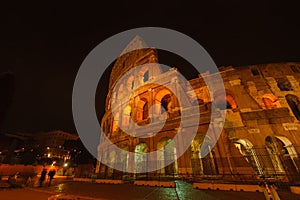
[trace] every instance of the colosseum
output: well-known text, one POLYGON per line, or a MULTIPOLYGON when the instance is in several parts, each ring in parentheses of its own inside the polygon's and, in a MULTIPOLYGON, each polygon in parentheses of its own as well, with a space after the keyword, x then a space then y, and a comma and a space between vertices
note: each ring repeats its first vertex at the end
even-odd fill
MULTIPOLYGON (((112 143, 120 148, 129 152, 134 152, 134 156, 119 155, 114 151, 98 151, 98 160, 96 171, 101 178, 116 179, 177 179, 239 181, 255 181, 266 180, 285 183, 300 183, 300 163, 299 159, 300 151, 300 63, 295 62, 262 64, 232 67, 219 67, 219 73, 223 80, 226 93, 223 99, 218 97, 223 94, 214 93, 211 97, 203 77, 213 77, 214 74, 207 73, 199 74, 197 78, 188 81, 194 92, 186 91, 187 96, 194 94, 197 101, 190 102, 191 109, 199 108, 201 119, 197 125, 197 133, 182 156, 177 155, 177 149, 172 141, 178 129, 178 124, 181 117, 181 108, 175 95, 167 88, 172 86, 173 79, 168 77, 175 77, 180 80, 179 72, 176 68, 166 71, 162 70, 158 63, 159 59, 156 49, 148 48, 141 38, 137 37, 126 47, 137 46, 144 49, 132 51, 121 56, 115 62, 110 75, 109 90, 106 101, 105 112, 101 122, 101 128, 112 143), (226 119, 219 138, 216 144, 212 143, 213 138, 205 135, 212 118, 215 131, 220 127, 218 117, 210 118, 212 107, 217 110, 226 112, 226 119), (151 121, 151 127, 161 123, 162 118, 167 122, 157 134, 146 137, 135 137, 126 133, 132 127, 132 121, 142 128, 146 136, 148 130, 152 129, 146 125, 151 121), (148 167, 150 165, 165 166, 154 171, 138 173, 139 169, 148 167), (122 162, 123 170, 117 170, 102 163, 103 160, 115 166, 122 162), (145 66, 135 71, 135 76, 127 76, 126 72, 140 65, 145 66), (128 162, 134 163, 137 173, 128 173, 128 162), (156 159, 149 160, 146 153, 157 151, 156 159), (146 83, 153 78, 161 81, 162 85, 148 84, 146 83), (209 153, 203 157, 199 149, 206 149, 209 153), (135 91, 130 97, 124 97, 130 89, 135 91), (126 104, 122 103, 124 98, 131 98, 126 104), (147 63, 155 64, 153 68, 147 67, 147 63), (171 160, 175 160, 170 165, 163 165, 171 160), (153 110, 149 109, 154 105, 158 105, 153 110), (117 81, 122 83, 116 85, 117 81)), ((189 132, 189 127, 185 127, 185 132, 189 132)), ((100 145, 103 136, 100 139, 100 145)))

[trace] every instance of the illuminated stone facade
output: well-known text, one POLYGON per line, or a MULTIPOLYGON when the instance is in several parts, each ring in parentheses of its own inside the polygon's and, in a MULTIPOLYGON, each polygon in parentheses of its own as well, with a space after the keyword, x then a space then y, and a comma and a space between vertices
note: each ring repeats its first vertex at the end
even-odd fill
MULTIPOLYGON (((142 50, 134 51, 121 56, 116 62, 111 73, 109 89, 106 104, 106 112, 100 125, 110 140, 119 147, 130 152, 135 152, 136 156, 116 155, 115 151, 98 152, 99 159, 118 164, 120 158, 125 163, 134 162, 136 168, 146 167, 153 164, 160 166, 169 159, 176 157, 177 161, 170 165, 156 171, 143 174, 129 174, 112 169, 99 162, 95 171, 102 177, 120 179, 127 175, 136 178, 185 178, 197 180, 210 179, 234 181, 255 181, 266 178, 270 180, 286 182, 300 182, 300 163, 299 159, 300 149, 300 63, 285 63, 267 64, 238 67, 219 67, 220 73, 223 79, 226 91, 226 102, 221 101, 217 92, 211 97, 203 79, 204 75, 213 78, 213 74, 200 74, 198 78, 189 81, 199 101, 191 102, 192 106, 199 105, 201 117, 197 134, 187 151, 181 157, 177 157, 175 147, 168 146, 168 149, 164 149, 177 132, 181 109, 175 96, 167 88, 175 81, 180 81, 179 73, 175 68, 163 72, 158 64, 150 68, 145 67, 135 71, 135 76, 123 77, 127 71, 145 63, 158 63, 157 51, 147 47, 141 39, 137 37, 128 45, 127 50, 134 46, 148 48, 142 50), (220 137, 216 145, 212 145, 209 137, 205 136, 211 117, 211 104, 219 105, 226 104, 226 120, 220 137), (120 123, 124 127, 130 129, 129 117, 136 122, 147 135, 147 130, 146 126, 150 119, 159 124, 163 117, 167 118, 167 122, 163 129, 152 137, 144 138, 133 137, 119 129, 120 123), (130 97, 129 105, 123 105, 122 100, 127 90, 135 90, 135 95, 130 97), (166 151, 158 151, 156 161, 148 161, 145 153, 162 149, 166 151), (159 85, 147 84, 147 81, 154 78, 160 80, 166 87, 159 85), (202 158, 199 152, 201 148, 211 150, 209 154, 202 158), (118 105, 116 115, 112 115, 110 102, 118 105), (161 104, 160 109, 155 109, 149 112, 149 108, 155 104, 161 104), (113 93, 116 82, 122 77, 122 82, 113 93)), ((216 115, 213 119, 214 130, 219 129, 220 118, 216 115)), ((190 127, 184 127, 184 131, 188 132, 190 127)), ((187 96, 193 94, 189 91, 185 92, 187 96)), ((124 164, 124 172, 128 166, 124 164)))

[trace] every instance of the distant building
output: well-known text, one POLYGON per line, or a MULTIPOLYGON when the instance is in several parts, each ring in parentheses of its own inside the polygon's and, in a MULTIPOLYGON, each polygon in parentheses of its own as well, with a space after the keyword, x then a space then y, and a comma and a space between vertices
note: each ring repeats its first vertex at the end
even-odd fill
POLYGON ((0 150, 1 160, 3 161, 6 156, 7 163, 15 163, 22 162, 23 157, 32 157, 32 159, 36 158, 38 160, 44 159, 46 158, 51 160, 56 158, 61 160, 65 160, 70 159, 70 149, 66 149, 64 146, 65 141, 76 140, 80 137, 76 135, 59 130, 46 132, 28 133, 8 133, 4 134, 5 138, 9 143, 0 150), (10 150, 12 152, 9 154, 10 150))
MULTIPOLYGON (((281 63, 254 65, 239 67, 219 67, 220 73, 225 85, 226 94, 220 94, 214 90, 214 96, 210 96, 207 87, 203 79, 203 75, 213 78, 214 74, 201 74, 196 78, 189 81, 199 101, 191 102, 192 107, 199 104, 201 119, 198 125, 198 132, 187 151, 179 158, 176 153, 176 148, 165 149, 166 144, 170 143, 176 132, 181 115, 180 108, 175 97, 166 87, 146 84, 149 79, 165 80, 165 85, 170 86, 172 81, 165 77, 178 77, 178 70, 162 71, 158 65, 150 70, 147 66, 136 71, 137 77, 126 77, 122 84, 116 86, 115 83, 131 69, 137 66, 147 63, 158 63, 157 50, 146 47, 141 39, 135 38, 128 46, 136 45, 145 49, 131 52, 118 58, 111 72, 109 90, 106 103, 106 112, 101 123, 102 128, 112 143, 125 150, 136 153, 133 159, 126 156, 117 156, 115 151, 98 152, 98 160, 109 160, 112 164, 127 163, 124 167, 125 172, 129 162, 134 162, 136 168, 147 167, 151 163, 143 153, 164 149, 163 153, 158 152, 155 165, 160 165, 172 157, 176 157, 176 162, 156 171, 143 174, 131 174, 136 178, 142 177, 155 178, 169 177, 188 178, 192 177, 196 180, 210 179, 233 181, 258 181, 264 179, 283 182, 300 182, 300 84, 300 63, 281 63), (119 128, 121 125, 129 130, 133 126, 129 122, 130 117, 138 125, 147 125, 151 117, 154 126, 159 124, 163 110, 168 113, 167 117, 168 125, 154 136, 146 138, 137 138, 127 134, 119 128), (210 122, 211 104, 219 105, 226 105, 226 120, 220 137, 216 145, 212 145, 211 138, 205 135, 210 122), (130 98, 122 95, 131 90, 136 90, 128 105, 122 104, 124 98, 130 98), (161 107, 149 114, 149 107, 158 103, 161 107), (201 147, 211 152, 203 157, 200 153, 201 147), (219 95, 225 95, 226 102, 219 102, 219 95), (110 100, 116 105, 113 116, 110 100), (114 87, 118 87, 114 93, 114 87)), ((102 177, 111 178, 121 178, 129 174, 118 171, 98 162, 96 170, 102 177)), ((218 130, 220 121, 217 117, 213 117, 213 127, 218 130)), ((189 132, 189 127, 184 127, 185 131, 189 132)), ((190 91, 186 91, 187 96, 190 91)))
POLYGON ((43 132, 35 133, 34 138, 34 148, 38 148, 43 151, 41 152, 44 154, 40 156, 44 157, 48 157, 50 158, 55 157, 59 158, 68 156, 69 152, 63 147, 65 141, 70 140, 76 140, 79 138, 78 135, 76 135, 59 130, 54 130, 56 131, 43 132))

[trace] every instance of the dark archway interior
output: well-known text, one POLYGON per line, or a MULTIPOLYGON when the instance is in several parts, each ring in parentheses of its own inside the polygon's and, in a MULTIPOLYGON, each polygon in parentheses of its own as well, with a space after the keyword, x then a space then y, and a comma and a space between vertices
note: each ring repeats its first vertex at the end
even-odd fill
POLYGON ((299 98, 296 97, 298 96, 292 95, 288 94, 290 95, 286 95, 286 97, 285 97, 287 101, 287 102, 296 118, 299 120, 300 120, 300 102, 299 98))

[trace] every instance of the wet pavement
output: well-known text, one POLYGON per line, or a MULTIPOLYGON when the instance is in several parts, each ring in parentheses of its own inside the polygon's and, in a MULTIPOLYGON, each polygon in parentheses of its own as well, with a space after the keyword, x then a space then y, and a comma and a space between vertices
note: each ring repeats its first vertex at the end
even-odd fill
MULTIPOLYGON (((35 199, 40 200, 47 199, 50 195, 65 193, 65 194, 78 195, 82 197, 91 197, 91 199, 117 199, 115 200, 122 199, 137 200, 141 199, 158 200, 174 200, 178 199, 183 200, 223 200, 265 200, 263 193, 253 192, 216 191, 204 190, 197 190, 192 187, 192 185, 181 181, 176 182, 177 188, 148 187, 146 186, 135 186, 130 184, 115 185, 68 181, 48 187, 46 186, 39 188, 7 189, 0 191, 0 200, 15 200, 20 199, 24 200, 35 199)), ((287 191, 281 191, 281 200, 293 200, 300 199, 300 195, 295 195, 287 191)))
POLYGON ((49 193, 47 193, 44 191, 34 191, 24 188, 15 188, 13 189, 1 189, 0 192, 0 200, 46 200, 53 194, 49 193))
POLYGON ((144 186, 136 186, 128 184, 120 185, 98 184, 92 183, 74 182, 70 182, 61 184, 47 188, 42 189, 53 192, 59 192, 76 195, 87 196, 96 198, 107 199, 130 199, 137 200, 141 199, 158 200, 169 200, 184 199, 191 200, 195 199, 214 200, 233 200, 237 199, 252 200, 264 200, 264 196, 262 193, 248 192, 207 191, 193 189, 192 185, 182 182, 178 181, 176 184, 177 188, 150 187, 144 186))

